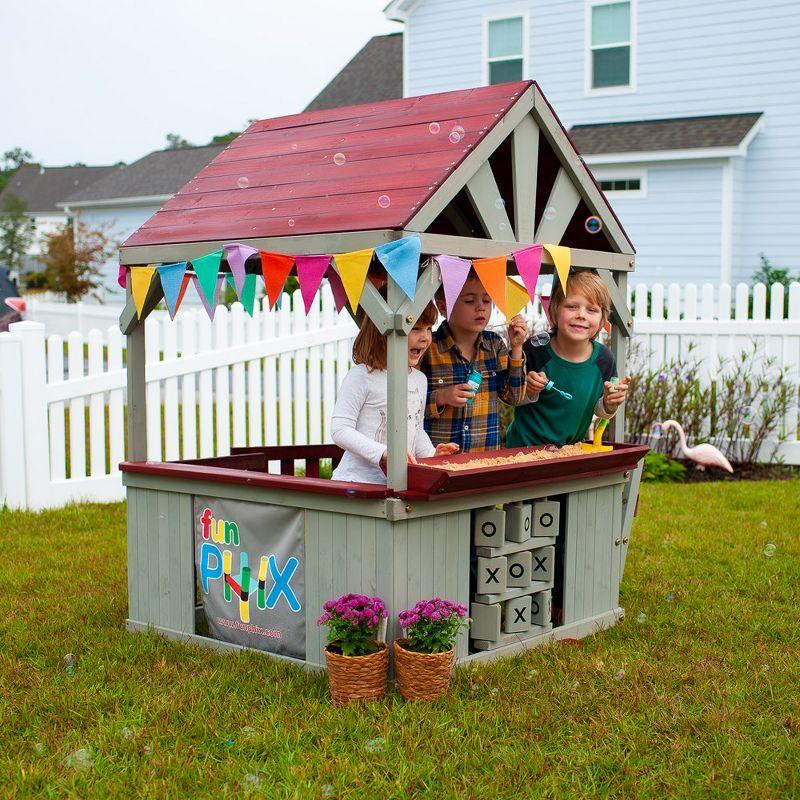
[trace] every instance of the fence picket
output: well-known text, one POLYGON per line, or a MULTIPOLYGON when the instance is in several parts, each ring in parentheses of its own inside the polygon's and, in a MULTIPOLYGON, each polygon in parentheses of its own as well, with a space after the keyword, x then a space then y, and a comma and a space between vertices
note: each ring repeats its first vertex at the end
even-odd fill
MULTIPOLYGON (((199 411, 199 453, 201 458, 207 458, 214 455, 213 393, 213 378, 211 370, 201 370, 198 379, 199 411)), ((197 313, 196 317, 197 327, 197 349, 200 354, 212 351, 212 324, 206 315, 197 313)))
MULTIPOLYGON (((308 349, 302 348, 295 351, 293 359, 293 399, 294 433, 293 444, 308 444, 307 399, 307 373, 308 349)), ((306 331, 306 317, 301 292, 298 288, 294 293, 293 300, 292 329, 293 333, 306 331)))
MULTIPOLYGON (((253 359, 247 362, 247 409, 248 413, 247 422, 248 437, 247 442, 248 446, 261 446, 263 442, 262 413, 262 379, 261 372, 262 368, 260 359, 253 359)), ((256 301, 253 315, 247 318, 246 324, 247 330, 247 341, 258 341, 261 321, 260 303, 256 301)))
MULTIPOLYGON (((65 409, 63 400, 49 404, 48 410, 50 466, 50 475, 52 480, 66 480, 66 448, 65 425, 65 409)), ((63 382, 64 376, 64 345, 62 337, 57 335, 51 335, 47 341, 47 377, 48 385, 55 385, 63 382)))
MULTIPOLYGON (((233 364, 231 368, 231 381, 232 395, 231 399, 233 423, 233 447, 243 447, 247 445, 246 428, 246 399, 245 376, 245 364, 241 362, 233 364)), ((244 320, 245 311, 241 303, 235 301, 230 310, 231 345, 235 347, 245 343, 244 320)))
MULTIPOLYGON (((147 453, 149 460, 161 461, 162 430, 161 409, 161 389, 159 381, 148 381, 146 389, 147 453)), ((160 361, 160 326, 157 320, 148 318, 145 323, 145 359, 148 367, 160 361)))
MULTIPOLYGON (((70 440, 69 444, 70 452, 70 478, 85 477, 86 473, 85 444, 85 401, 83 396, 73 398, 69 405, 70 418, 69 423, 70 440)), ((83 377, 84 373, 83 336, 76 331, 68 335, 68 375, 70 381, 83 377)))
MULTIPOLYGON (((279 441, 282 446, 293 443, 292 420, 292 357, 289 352, 278 356, 278 379, 279 433, 279 441)), ((291 298, 285 292, 281 297, 281 305, 278 315, 278 336, 282 339, 291 334, 291 298)))
MULTIPOLYGON (((109 475, 120 475, 119 465, 125 458, 125 420, 123 388, 109 390, 108 399, 109 441, 109 475)), ((107 363, 109 372, 121 372, 123 368, 123 361, 122 356, 124 339, 118 325, 110 326, 107 332, 107 363)))
MULTIPOLYGON (((277 357, 269 356, 263 359, 263 405, 265 442, 267 446, 276 446, 278 442, 277 376, 277 357)), ((265 298, 262 308, 261 320, 263 329, 263 340, 267 341, 276 339, 277 314, 269 310, 269 299, 265 298)))
MULTIPOLYGON (((322 428, 321 411, 322 405, 321 384, 322 380, 321 369, 321 359, 322 353, 320 345, 313 345, 308 349, 307 370, 307 390, 309 410, 308 419, 309 430, 308 435, 308 441, 312 444, 322 444, 322 428)), ((324 302, 326 286, 313 304, 306 324, 308 329, 313 330, 319 329, 321 320, 320 301, 324 302)))
MULTIPOLYGON (((104 392, 97 392, 90 395, 89 406, 89 433, 90 473, 91 477, 99 477, 106 474, 105 398, 104 392)), ((92 329, 88 335, 88 375, 100 375, 103 371, 103 335, 98 329, 92 329)))
MULTIPOLYGON (((228 365, 215 368, 215 406, 216 428, 216 456, 230 455, 230 418, 231 414, 230 403, 230 369, 228 365)), ((225 350, 228 346, 228 309, 224 306, 219 306, 216 310, 213 322, 214 336, 214 351, 225 350)))
MULTIPOLYGON (((336 346, 332 343, 326 343, 323 348, 322 406, 323 442, 330 442, 330 423, 336 392, 336 377, 335 370, 336 346)), ((332 327, 335 322, 335 304, 331 289, 328 285, 323 292, 322 315, 322 327, 332 327)))
MULTIPOLYGON (((180 459, 179 434, 178 387, 178 377, 169 377, 164 380, 164 445, 165 459, 169 461, 180 459)), ((163 329, 163 360, 170 361, 177 359, 178 350, 177 343, 177 328, 175 324, 166 324, 163 329)))

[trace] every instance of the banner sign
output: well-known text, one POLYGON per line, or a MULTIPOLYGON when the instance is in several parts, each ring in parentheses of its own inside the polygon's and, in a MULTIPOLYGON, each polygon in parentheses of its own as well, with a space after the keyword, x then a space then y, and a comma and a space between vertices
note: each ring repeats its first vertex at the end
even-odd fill
POLYGON ((270 652, 305 660, 304 519, 302 510, 242 501, 196 496, 193 505, 194 521, 195 561, 202 599, 210 634, 213 638, 270 652))

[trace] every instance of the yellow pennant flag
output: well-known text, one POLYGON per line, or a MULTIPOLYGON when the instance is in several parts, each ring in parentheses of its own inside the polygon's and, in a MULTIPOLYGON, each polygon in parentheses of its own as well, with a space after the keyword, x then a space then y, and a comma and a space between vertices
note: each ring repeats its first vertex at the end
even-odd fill
POLYGON ((355 313, 362 293, 369 266, 375 250, 371 248, 352 252, 334 255, 334 260, 352 311, 355 313))
POLYGON ((560 283, 565 295, 566 295, 567 285, 571 264, 571 252, 569 247, 550 244, 542 244, 550 255, 553 261, 560 283))
POLYGON ((525 288, 508 276, 506 282, 506 309, 505 314, 507 318, 511 318, 517 314, 530 302, 530 298, 525 288))
POLYGON ((132 295, 138 317, 141 318, 144 304, 151 282, 156 271, 156 265, 149 265, 145 267, 132 267, 130 270, 130 278, 132 295))

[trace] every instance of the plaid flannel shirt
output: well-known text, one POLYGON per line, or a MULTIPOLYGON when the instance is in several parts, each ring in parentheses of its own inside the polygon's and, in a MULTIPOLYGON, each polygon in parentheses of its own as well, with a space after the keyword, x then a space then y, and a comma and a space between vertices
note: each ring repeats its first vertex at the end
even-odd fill
POLYGON ((453 442, 459 444, 462 452, 479 451, 499 448, 500 443, 499 414, 499 400, 511 405, 518 405, 525 401, 525 359, 512 359, 503 340, 497 333, 483 331, 479 339, 475 361, 470 361, 464 357, 454 341, 448 324, 444 321, 434 334, 432 343, 423 357, 419 367, 428 377, 428 399, 424 426, 434 444, 453 442), (482 374, 483 381, 471 404, 461 408, 450 406, 438 407, 432 397, 435 391, 452 385, 466 383, 469 375, 474 369, 482 374))

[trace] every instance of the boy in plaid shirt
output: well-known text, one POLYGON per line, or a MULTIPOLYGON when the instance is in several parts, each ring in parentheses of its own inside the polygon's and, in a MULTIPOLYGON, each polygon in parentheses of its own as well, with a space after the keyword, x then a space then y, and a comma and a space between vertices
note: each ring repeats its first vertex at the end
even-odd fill
MULTIPOLYGON (((424 426, 434 444, 453 442, 459 444, 462 452, 491 450, 500 447, 499 400, 511 405, 518 405, 526 399, 525 365, 522 347, 527 335, 527 326, 522 316, 513 317, 509 325, 510 353, 500 335, 485 330, 492 310, 492 301, 474 271, 471 271, 451 312, 450 317, 439 326, 420 364, 420 368, 428 378, 428 399, 424 426), (476 393, 466 381, 473 370, 480 372, 483 380, 476 393)), ((435 297, 440 312, 445 316, 444 296, 441 288, 435 297)))

